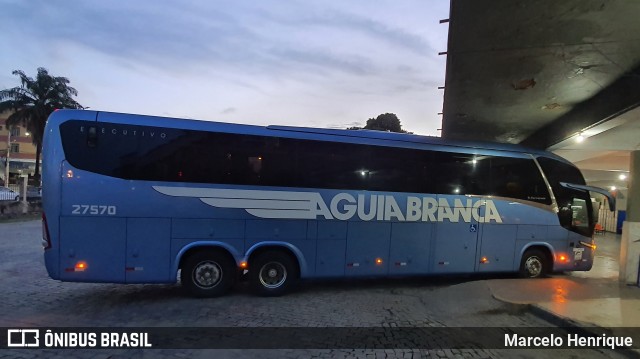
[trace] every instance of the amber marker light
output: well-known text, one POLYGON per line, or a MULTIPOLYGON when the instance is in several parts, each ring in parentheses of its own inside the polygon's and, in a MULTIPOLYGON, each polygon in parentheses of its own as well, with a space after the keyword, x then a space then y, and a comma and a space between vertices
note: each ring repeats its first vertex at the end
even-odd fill
POLYGON ((384 261, 380 258, 376 258, 375 261, 376 265, 381 265, 383 262, 384 261))
POLYGON ((597 247, 595 243, 589 243, 581 241, 579 243, 584 246, 593 249, 591 250, 595 250, 597 247))
POLYGON ((563 262, 567 261, 567 257, 564 255, 559 255, 559 261, 561 262, 563 262))
POLYGON ((240 266, 241 269, 246 269, 248 267, 248 263, 246 261, 242 261, 239 266, 240 266))
POLYGON ((486 257, 482 257, 480 261, 481 264, 487 263, 488 262, 488 258, 486 257))
POLYGON ((87 269, 87 263, 83 261, 80 261, 76 263, 74 269, 76 271, 85 271, 83 270, 87 269))

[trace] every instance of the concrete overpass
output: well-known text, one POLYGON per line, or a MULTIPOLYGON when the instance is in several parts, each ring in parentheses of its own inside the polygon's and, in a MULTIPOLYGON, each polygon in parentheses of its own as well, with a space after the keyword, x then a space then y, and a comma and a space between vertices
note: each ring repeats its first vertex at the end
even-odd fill
MULTIPOLYGON (((640 23, 640 0, 451 0, 443 113, 442 135, 446 138, 484 140, 515 143, 551 150, 573 162, 580 168, 589 184, 601 187, 615 186, 627 200, 628 220, 623 238, 631 243, 640 237, 640 23)), ((637 269, 640 249, 637 243, 623 249, 628 267, 637 269)), ((637 281, 637 270, 627 281, 637 281)))

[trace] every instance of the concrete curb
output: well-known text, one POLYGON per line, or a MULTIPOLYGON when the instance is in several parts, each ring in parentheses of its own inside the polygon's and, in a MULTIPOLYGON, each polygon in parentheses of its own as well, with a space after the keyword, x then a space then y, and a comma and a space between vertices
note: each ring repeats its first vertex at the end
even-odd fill
MULTIPOLYGON (((557 327, 565 328, 582 336, 598 336, 604 333, 611 335, 615 333, 610 329, 604 328, 591 324, 578 322, 565 317, 560 316, 546 310, 535 304, 527 304, 513 303, 497 297, 492 293, 493 298, 508 305, 513 311, 525 311, 557 327)), ((640 359, 640 350, 634 349, 621 348, 614 351, 628 358, 635 359, 640 359)), ((596 350, 606 355, 610 351, 606 349, 599 349, 595 348, 592 350, 596 350)))
MULTIPOLYGON (((535 316, 548 322, 558 327, 569 328, 574 332, 582 336, 598 336, 604 333, 611 335, 615 334, 613 330, 586 323, 580 323, 571 319, 557 315, 534 304, 526 305, 529 312, 535 316)), ((636 349, 621 348, 614 351, 630 359, 640 359, 640 350, 636 349)), ((607 353, 607 350, 603 349, 593 349, 603 353, 607 353)))
POLYGON ((23 222, 37 220, 41 220, 42 216, 41 212, 34 212, 30 213, 17 215, 0 215, 0 223, 6 223, 23 222))

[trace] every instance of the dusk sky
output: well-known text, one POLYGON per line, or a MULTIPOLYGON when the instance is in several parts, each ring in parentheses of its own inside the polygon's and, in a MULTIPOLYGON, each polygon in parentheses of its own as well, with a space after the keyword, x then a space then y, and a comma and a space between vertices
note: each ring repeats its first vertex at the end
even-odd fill
POLYGON ((52 75, 68 77, 79 93, 78 102, 90 109, 261 125, 271 124, 339 128, 363 126, 368 118, 387 112, 397 113, 405 130, 425 135, 439 135, 443 91, 436 88, 444 85, 446 56, 439 56, 437 52, 446 51, 447 26, 438 20, 448 18, 449 0, 410 1, 124 1, 0 0, 0 49, 0 89, 19 86, 18 78, 10 73, 19 68, 33 78, 38 67, 46 67, 52 75))

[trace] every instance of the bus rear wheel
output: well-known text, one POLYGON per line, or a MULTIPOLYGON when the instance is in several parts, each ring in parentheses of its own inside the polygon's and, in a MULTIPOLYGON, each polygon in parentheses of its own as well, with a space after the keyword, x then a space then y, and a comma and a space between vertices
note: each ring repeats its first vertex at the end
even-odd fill
POLYGON ((536 249, 531 249, 526 251, 522 258, 520 269, 520 273, 521 277, 528 278, 540 278, 545 277, 549 270, 549 262, 548 257, 545 253, 540 250, 536 249))
POLYGON ((220 296, 228 292, 235 282, 237 270, 233 260, 228 256, 223 253, 215 251, 202 251, 189 256, 186 260, 181 271, 181 283, 188 293, 196 297, 215 297, 220 296))
POLYGON ((290 290, 298 280, 299 274, 297 263, 286 253, 279 251, 268 251, 258 255, 252 262, 249 267, 249 276, 251 285, 256 293, 263 296, 279 296, 290 290))

